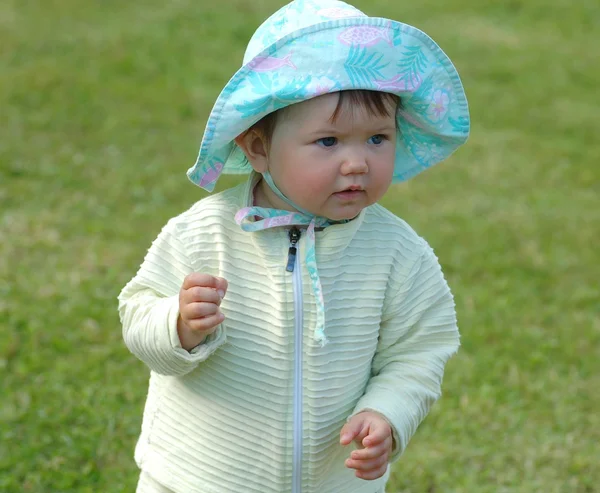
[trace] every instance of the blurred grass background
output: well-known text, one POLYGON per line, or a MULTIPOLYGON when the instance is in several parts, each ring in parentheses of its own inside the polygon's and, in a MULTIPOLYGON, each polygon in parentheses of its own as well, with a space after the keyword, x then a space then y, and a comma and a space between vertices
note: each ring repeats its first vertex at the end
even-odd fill
MULTIPOLYGON (((123 347, 115 297, 137 269, 148 246, 165 222, 203 196, 184 176, 195 158, 206 118, 219 91, 240 64, 245 46, 256 27, 283 2, 279 0, 186 0, 146 0, 87 2, 72 0, 3 0, 0 4, 0 460, 0 492, 134 492, 137 475, 132 452, 139 430, 149 372, 123 347)), ((394 473, 388 493, 491 492, 600 492, 600 340, 599 261, 600 123, 598 116, 600 5, 596 1, 524 0, 390 2, 383 0, 355 0, 355 5, 372 15, 398 19, 427 31, 451 57, 463 78, 472 111, 473 129, 471 141, 447 162, 389 191, 383 203, 407 221, 435 247, 456 297, 463 347, 447 368, 444 397, 420 429, 394 473)), ((237 178, 222 180, 219 190, 238 182, 237 178)))

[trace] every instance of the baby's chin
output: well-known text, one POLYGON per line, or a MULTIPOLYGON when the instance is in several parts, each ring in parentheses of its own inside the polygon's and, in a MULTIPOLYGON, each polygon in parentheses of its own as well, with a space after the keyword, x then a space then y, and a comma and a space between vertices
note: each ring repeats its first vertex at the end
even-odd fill
POLYGON ((337 207, 331 208, 327 207, 319 210, 312 208, 308 206, 303 206, 307 212, 316 216, 325 218, 333 222, 349 221, 357 217, 367 205, 363 204, 349 204, 345 207, 337 207))
POLYGON ((353 213, 341 214, 337 214, 332 217, 328 216, 326 216, 328 220, 335 222, 348 221, 356 218, 362 211, 362 209, 357 212, 355 210, 353 213))

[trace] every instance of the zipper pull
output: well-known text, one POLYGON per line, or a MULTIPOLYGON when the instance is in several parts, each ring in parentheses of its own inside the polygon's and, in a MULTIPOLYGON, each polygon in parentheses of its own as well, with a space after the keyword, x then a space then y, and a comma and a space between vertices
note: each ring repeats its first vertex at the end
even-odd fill
POLYGON ((288 260, 286 268, 286 272, 293 272, 296 258, 297 250, 296 245, 300 239, 301 233, 297 227, 293 227, 289 232, 290 245, 288 253, 288 260))

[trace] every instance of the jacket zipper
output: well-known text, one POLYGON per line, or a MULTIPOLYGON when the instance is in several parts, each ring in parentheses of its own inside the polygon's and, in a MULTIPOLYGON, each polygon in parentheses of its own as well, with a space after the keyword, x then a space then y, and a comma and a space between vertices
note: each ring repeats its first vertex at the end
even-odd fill
POLYGON ((298 256, 298 243, 300 239, 301 233, 298 228, 294 227, 289 231, 290 244, 286 271, 291 272, 292 277, 295 319, 294 338, 295 353, 293 407, 293 454, 292 493, 301 493, 302 487, 302 410, 303 405, 302 394, 302 356, 303 322, 303 307, 301 273, 298 256))

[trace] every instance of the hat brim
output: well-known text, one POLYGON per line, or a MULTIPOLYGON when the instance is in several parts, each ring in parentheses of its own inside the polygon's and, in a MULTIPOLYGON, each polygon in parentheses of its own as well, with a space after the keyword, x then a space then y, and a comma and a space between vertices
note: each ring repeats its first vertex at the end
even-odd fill
POLYGON ((398 115, 397 147, 393 182, 404 181, 445 159, 467 140, 470 126, 468 104, 460 78, 450 59, 428 35, 416 28, 396 21, 364 16, 325 21, 294 31, 272 44, 239 69, 220 94, 209 117, 197 161, 187 174, 190 180, 208 191, 212 191, 221 173, 237 174, 250 172, 251 168, 233 140, 269 113, 284 107, 328 93, 346 90, 372 90, 395 94, 403 100, 398 115), (327 50, 327 62, 323 58, 323 49, 327 50))

